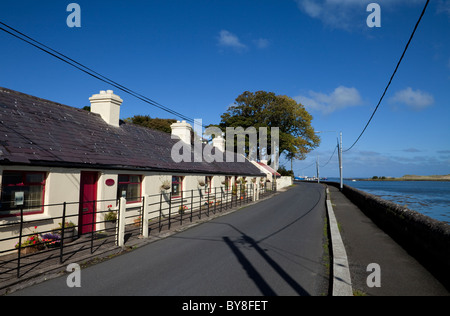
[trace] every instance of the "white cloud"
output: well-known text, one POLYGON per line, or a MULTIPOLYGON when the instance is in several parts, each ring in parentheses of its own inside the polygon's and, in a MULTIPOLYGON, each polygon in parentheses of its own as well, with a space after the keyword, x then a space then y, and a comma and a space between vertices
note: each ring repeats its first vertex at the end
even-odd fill
POLYGON ((302 9, 309 15, 314 18, 316 18, 320 16, 322 12, 322 8, 321 5, 317 4, 317 3, 310 0, 303 0, 301 1, 297 1, 298 4, 300 9, 302 9))
MULTIPOLYGON (((226 30, 221 30, 218 37, 218 46, 225 48, 230 48, 241 52, 250 49, 250 45, 245 44, 238 36, 226 30)), ((257 39, 249 40, 256 48, 261 49, 265 49, 269 47, 271 43, 269 39, 263 38, 259 38, 257 39)))
POLYGON ((374 2, 378 3, 384 9, 391 9, 405 5, 412 5, 423 4, 423 0, 379 0, 375 1, 371 0, 295 0, 300 10, 313 18, 321 20, 326 25, 333 28, 343 29, 347 30, 356 28, 365 25, 367 16, 371 13, 366 11, 367 5, 374 2))
POLYGON ((218 41, 219 39, 219 46, 225 47, 229 47, 238 50, 243 50, 247 48, 247 46, 243 44, 237 36, 233 34, 226 30, 222 30, 221 32, 220 30, 218 41))
POLYGON ((261 49, 265 49, 266 48, 270 45, 270 41, 267 39, 261 38, 253 41, 257 48, 261 49))
POLYGON ((421 152, 423 151, 416 148, 412 148, 414 147, 410 148, 404 149, 401 151, 411 153, 416 153, 421 152))
POLYGON ((445 13, 450 16, 450 0, 440 0, 437 5, 437 12, 440 13, 445 13))
POLYGON ((314 0, 296 0, 297 3, 300 10, 315 19, 319 19, 326 25, 334 28, 347 29, 356 21, 355 16, 355 12, 360 12, 365 14, 365 10, 364 6, 365 0, 314 0), (355 10, 355 8, 360 8, 359 10, 355 10))
POLYGON ((434 98, 431 94, 424 92, 420 90, 414 90, 410 87, 405 89, 397 92, 390 100, 391 102, 404 104, 415 110, 421 110, 430 106, 434 104, 434 98))
POLYGON ((308 96, 298 96, 294 98, 297 102, 299 102, 304 105, 306 109, 314 111, 319 111, 325 114, 330 114, 335 111, 342 110, 346 108, 351 107, 362 105, 363 102, 359 92, 356 88, 350 88, 342 86, 338 86, 332 93, 328 94, 323 93, 319 92, 309 91, 308 96))

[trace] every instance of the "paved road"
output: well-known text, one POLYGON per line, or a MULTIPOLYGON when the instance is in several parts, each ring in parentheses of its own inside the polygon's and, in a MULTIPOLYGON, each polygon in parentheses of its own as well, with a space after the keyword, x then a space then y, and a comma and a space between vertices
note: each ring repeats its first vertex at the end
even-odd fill
POLYGON ((300 184, 286 192, 228 215, 216 219, 167 238, 147 245, 109 261, 81 270, 81 288, 68 288, 66 281, 66 276, 48 281, 15 293, 14 295, 106 295, 203 296, 267 296, 328 295, 328 278, 323 260, 324 225, 325 211, 325 191, 321 185, 300 184))

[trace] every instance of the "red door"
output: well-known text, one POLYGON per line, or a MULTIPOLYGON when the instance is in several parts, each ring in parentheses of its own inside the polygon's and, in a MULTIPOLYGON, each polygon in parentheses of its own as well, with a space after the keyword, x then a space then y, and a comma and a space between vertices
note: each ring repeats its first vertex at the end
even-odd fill
POLYGON ((80 189, 79 231, 80 235, 92 232, 95 227, 96 210, 97 188, 98 172, 81 172, 80 189))

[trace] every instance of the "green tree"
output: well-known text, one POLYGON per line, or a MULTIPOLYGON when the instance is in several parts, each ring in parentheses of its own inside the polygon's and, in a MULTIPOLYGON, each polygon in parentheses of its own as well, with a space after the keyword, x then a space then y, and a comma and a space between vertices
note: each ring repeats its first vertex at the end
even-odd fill
MULTIPOLYGON (((246 91, 236 98, 234 105, 230 107, 221 117, 221 121, 218 126, 225 132, 227 127, 242 127, 245 129, 249 127, 254 127, 258 130, 261 127, 268 127, 268 138, 270 141, 270 128, 275 127, 279 127, 279 154, 285 154, 288 159, 305 159, 306 155, 320 144, 320 139, 315 133, 311 125, 312 117, 306 110, 302 104, 298 103, 290 97, 276 94, 272 92, 258 91, 254 93, 246 91)), ((235 152, 237 145, 235 139, 235 152)), ((268 150, 272 151, 269 144, 268 150)))
POLYGON ((130 118, 128 118, 124 120, 125 122, 134 124, 161 131, 168 133, 171 133, 171 124, 176 123, 177 121, 173 119, 169 119, 151 118, 150 116, 146 115, 137 115, 130 118))
POLYGON ((277 171, 281 176, 289 176, 293 177, 294 175, 293 171, 289 170, 287 170, 285 166, 280 166, 277 171))

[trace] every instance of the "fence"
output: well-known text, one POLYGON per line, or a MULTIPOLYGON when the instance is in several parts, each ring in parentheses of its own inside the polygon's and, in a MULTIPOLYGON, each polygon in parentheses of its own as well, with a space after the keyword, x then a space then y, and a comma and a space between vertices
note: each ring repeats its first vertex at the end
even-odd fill
POLYGON ((17 217, 11 218, 0 226, 0 281, 12 277, 20 278, 45 266, 63 264, 69 260, 90 255, 102 250, 123 246, 133 237, 147 237, 186 223, 191 222, 252 202, 275 192, 276 188, 265 184, 251 184, 245 185, 236 185, 228 190, 224 187, 212 188, 207 191, 203 188, 180 192, 178 197, 169 192, 163 192, 158 194, 132 198, 136 202, 128 203, 125 198, 110 200, 102 200, 45 205, 41 207, 52 210, 51 214, 58 214, 58 216, 51 216, 44 215, 37 218, 25 215, 23 207, 17 217), (91 211, 86 211, 85 205, 92 205, 91 211))

